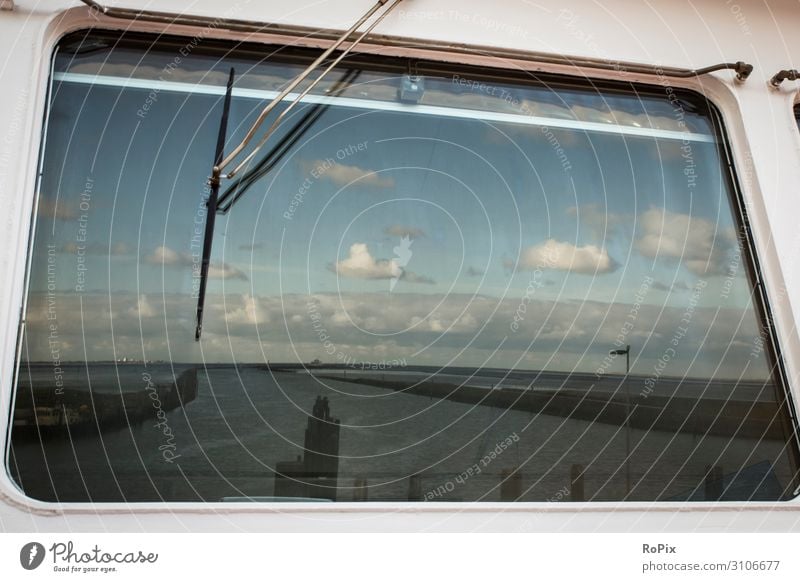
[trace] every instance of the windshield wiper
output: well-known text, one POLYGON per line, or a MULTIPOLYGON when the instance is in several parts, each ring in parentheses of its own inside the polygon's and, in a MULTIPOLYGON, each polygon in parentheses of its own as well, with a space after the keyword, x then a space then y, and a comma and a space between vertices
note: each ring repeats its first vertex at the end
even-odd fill
MULTIPOLYGON (((291 149, 303 136, 329 106, 328 104, 315 104, 258 163, 256 167, 242 175, 219 196, 220 181, 213 182, 207 204, 208 215, 206 219, 197 310, 197 323, 195 339, 199 341, 202 331, 203 313, 216 214, 225 214, 246 192, 254 184, 280 162, 291 149)), ((226 132, 231 93, 233 75, 231 75, 225 100, 215 156, 215 165, 221 162, 223 153, 222 149, 226 132)), ((348 70, 332 89, 330 95, 337 96, 360 75, 360 70, 348 70)))
MULTIPOLYGON (((207 204, 208 208, 204 240, 197 309, 197 320, 195 339, 199 341, 202 331, 202 322, 215 218, 218 205, 218 196, 221 179, 232 179, 250 162, 292 109, 366 37, 402 0, 378 0, 379 1, 361 17, 301 73, 296 77, 273 99, 263 109, 243 139, 226 157, 223 152, 225 127, 227 123, 227 111, 229 107, 232 82, 232 73, 226 98, 226 110, 223 115, 224 121, 220 128, 221 137, 218 141, 217 154, 209 182, 211 190, 207 204), (223 175, 223 170, 237 159, 255 136, 258 130, 273 110, 337 50, 368 20, 387 4, 389 4, 355 39, 332 60, 318 76, 281 111, 249 154, 231 170, 223 175)), ((226 191, 224 211, 227 212, 239 198, 226 191)))
MULTIPOLYGON (((207 209, 202 256, 196 317, 196 324, 195 339, 199 340, 202 330, 203 313, 213 237, 214 226, 218 203, 218 196, 220 184, 219 180, 210 180, 210 193, 206 203, 207 209)), ((219 128, 214 160, 215 165, 221 164, 224 154, 224 147, 227 131, 227 126, 230 108, 235 71, 231 68, 225 94, 221 119, 219 128)))

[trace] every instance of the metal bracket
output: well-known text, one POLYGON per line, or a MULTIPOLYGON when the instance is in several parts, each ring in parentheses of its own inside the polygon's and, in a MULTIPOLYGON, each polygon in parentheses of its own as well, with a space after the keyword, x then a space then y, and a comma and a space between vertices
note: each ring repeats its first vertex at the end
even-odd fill
POLYGON ((800 71, 793 69, 786 69, 778 71, 769 81, 770 86, 774 88, 778 88, 784 80, 788 80, 793 81, 800 79, 800 71))
MULTIPOLYGON (((742 61, 728 62, 697 69, 692 69, 595 58, 580 57, 476 45, 445 43, 383 35, 375 38, 370 37, 365 40, 387 47, 420 50, 432 50, 481 57, 492 55, 504 60, 517 60, 531 63, 573 67, 591 70, 621 72, 670 78, 690 78, 721 70, 732 70, 736 72, 736 80, 743 83, 752 72, 753 66, 742 61)), ((161 23, 168 26, 182 26, 205 27, 213 24, 215 29, 251 34, 266 33, 299 37, 316 40, 330 41, 339 38, 338 31, 317 30, 306 27, 280 25, 272 23, 231 19, 223 19, 153 11, 142 11, 104 6, 92 0, 80 0, 94 12, 111 18, 161 23)))
MULTIPOLYGON (((276 106, 282 101, 301 83, 306 79, 365 22, 386 4, 388 0, 380 0, 369 10, 298 76, 283 89, 262 111, 240 144, 233 149, 213 171, 218 177, 222 171, 237 158, 254 137, 256 132, 276 106)), ((345 49, 329 64, 317 78, 313 81, 279 114, 266 131, 254 149, 235 167, 222 177, 230 180, 244 167, 248 164, 279 126, 288 113, 326 76, 332 71, 351 50, 361 43, 364 39, 402 0, 395 0, 345 49)))

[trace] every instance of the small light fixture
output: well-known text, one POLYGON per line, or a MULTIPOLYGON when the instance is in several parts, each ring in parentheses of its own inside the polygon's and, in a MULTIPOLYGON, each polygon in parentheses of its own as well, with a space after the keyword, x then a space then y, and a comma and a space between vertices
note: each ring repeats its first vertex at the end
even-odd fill
POLYGON ((406 74, 402 77, 400 87, 398 91, 398 99, 403 102, 410 103, 418 103, 421 99, 424 93, 424 80, 423 76, 406 74))

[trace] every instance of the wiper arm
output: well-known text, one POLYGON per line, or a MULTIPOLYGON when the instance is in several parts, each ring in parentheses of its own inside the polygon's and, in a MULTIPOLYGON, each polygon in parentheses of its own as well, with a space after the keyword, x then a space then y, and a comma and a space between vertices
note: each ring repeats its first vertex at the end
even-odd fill
POLYGON ((253 169, 246 172, 227 188, 219 198, 217 210, 221 214, 226 214, 235 203, 245 194, 248 189, 262 177, 272 170, 313 124, 327 106, 318 105, 312 107, 310 111, 274 146, 270 150, 265 157, 258 162, 253 169))
MULTIPOLYGON (((312 63, 280 92, 262 111, 244 138, 222 161, 213 168, 212 179, 219 179, 223 170, 235 160, 252 140, 259 128, 264 122, 270 113, 301 83, 306 79, 365 22, 390 0, 377 0, 379 1, 349 29, 344 33, 312 63)), ((403 0, 394 0, 365 30, 324 69, 322 73, 303 90, 274 120, 253 150, 232 170, 223 176, 228 179, 233 178, 241 169, 245 167, 274 132, 289 112, 348 54, 403 0)))
MULTIPOLYGON (((258 130, 272 111, 296 88, 305 80, 363 24, 391 0, 379 0, 376 4, 371 8, 300 74, 291 81, 262 111, 241 142, 226 157, 223 152, 233 74, 232 71, 226 96, 226 104, 217 145, 217 153, 209 182, 211 190, 207 204, 208 210, 206 221, 198 298, 195 340, 199 341, 202 331, 203 312, 208 275, 215 217, 217 210, 219 189, 221 178, 231 179, 244 167, 248 164, 275 131, 289 112, 373 30, 402 0, 395 0, 362 32, 298 95, 289 104, 274 120, 253 150, 231 171, 223 176, 222 171, 235 160, 253 139, 258 130)), ((225 211, 229 210, 235 199, 225 205, 225 211)))
MULTIPOLYGON (((311 106, 308 111, 268 152, 254 167, 237 179, 219 196, 217 209, 220 214, 226 214, 235 203, 245 194, 247 190, 261 178, 272 170, 307 132, 328 108, 329 104, 318 103, 311 106)), ((361 73, 359 69, 352 69, 347 71, 331 90, 329 96, 338 96, 343 90, 352 85, 361 73)))
MULTIPOLYGON (((220 181, 211 182, 211 190, 207 204, 207 215, 205 228, 197 310, 197 323, 195 339, 199 341, 202 331, 203 313, 215 220, 217 212, 224 214, 245 194, 247 190, 278 163, 304 135, 329 106, 328 104, 315 104, 310 109, 267 154, 254 168, 243 175, 222 194, 218 196, 220 181)), ((222 149, 226 132, 228 114, 230 103, 233 74, 232 70, 226 94, 215 159, 215 164, 219 164, 223 154, 222 149)), ((348 70, 332 89, 331 93, 334 97, 351 84, 360 74, 360 70, 348 70)))
MULTIPOLYGON (((218 196, 220 184, 219 180, 210 180, 210 193, 206 203, 207 209, 201 267, 196 318, 196 326, 195 339, 199 340, 201 335, 205 297, 213 238, 213 234, 218 203, 218 196)), ((219 128, 214 160, 216 166, 223 160, 224 150, 234 77, 234 69, 231 68, 227 85, 222 114, 219 128)))

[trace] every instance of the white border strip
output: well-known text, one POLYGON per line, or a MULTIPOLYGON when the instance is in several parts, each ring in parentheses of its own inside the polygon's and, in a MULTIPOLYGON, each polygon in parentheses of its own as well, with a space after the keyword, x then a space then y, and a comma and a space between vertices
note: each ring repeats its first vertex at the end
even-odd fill
MULTIPOLYGON (((456 108, 329 96, 308 95, 301 100, 305 103, 328 104, 350 108, 389 111, 494 122, 601 133, 697 142, 716 143, 713 135, 574 120, 523 115, 456 108)), ((55 81, 133 89, 222 96, 225 92, 225 87, 150 79, 58 72, 53 75, 55 81)), ((233 96, 268 101, 279 95, 277 91, 240 88, 233 88, 233 96)), ((298 93, 290 93, 284 100, 295 100, 298 93)))

